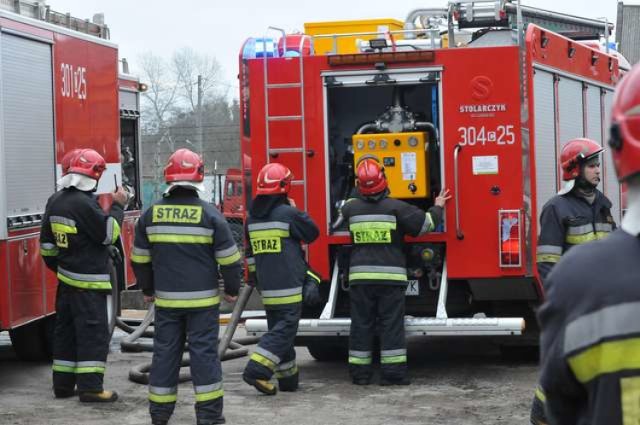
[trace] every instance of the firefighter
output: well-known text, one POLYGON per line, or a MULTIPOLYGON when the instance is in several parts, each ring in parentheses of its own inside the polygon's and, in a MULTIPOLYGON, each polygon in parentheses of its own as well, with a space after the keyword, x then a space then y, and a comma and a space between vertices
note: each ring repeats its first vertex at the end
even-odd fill
POLYGON ((294 339, 296 335, 301 312, 303 286, 308 270, 301 244, 313 242, 319 235, 318 227, 307 214, 296 209, 294 201, 288 198, 293 175, 287 167, 277 163, 271 163, 264 166, 258 174, 257 181, 256 197, 253 201, 247 219, 247 230, 249 243, 247 247, 249 270, 261 294, 266 311, 268 324, 268 332, 262 336, 243 373, 243 380, 264 394, 275 395, 278 389, 270 380, 275 373, 280 391, 296 391, 298 387, 299 375, 295 360, 294 339))
POLYGON ((381 385, 408 385, 406 347, 404 324, 405 294, 407 283, 406 259, 403 251, 405 234, 416 236, 434 230, 442 220, 443 208, 449 197, 448 190, 443 190, 435 200, 435 205, 426 212, 405 202, 391 198, 383 168, 375 158, 365 156, 356 166, 356 185, 360 196, 349 200, 342 208, 342 215, 348 223, 353 247, 350 258, 349 279, 349 288, 351 311, 351 322, 348 363, 352 382, 357 385, 370 385, 372 370, 372 349, 377 327, 380 334, 381 385))
POLYGON ((571 249, 555 267, 547 278, 548 298, 537 314, 541 329, 541 384, 546 396, 546 412, 549 424, 630 424, 640 422, 638 403, 640 392, 640 347, 638 343, 640 300, 640 188, 640 66, 636 65, 622 80, 617 87, 613 102, 609 144, 619 181, 627 183, 629 206, 620 228, 605 239, 571 249))
MULTIPOLYGON (((540 219, 540 232, 537 249, 537 266, 543 285, 548 289, 546 280, 549 273, 562 256, 572 247, 605 237, 616 228, 611 212, 611 201, 598 190, 597 186, 600 182, 600 154, 604 149, 594 141, 584 138, 577 138, 568 142, 562 149, 560 163, 562 170, 562 178, 566 182, 564 188, 544 205, 540 219)), ((541 425, 546 423, 544 412, 544 394, 541 388, 536 388, 531 410, 531 424, 541 425)))
POLYGON ((155 302, 155 328, 152 363, 149 380, 149 410, 153 424, 167 424, 174 410, 176 401, 181 359, 186 340, 189 348, 191 374, 194 387, 197 424, 204 425, 226 423, 223 414, 223 397, 221 364, 217 352, 219 321, 218 266, 224 280, 226 301, 235 302, 239 290, 241 274, 241 257, 226 220, 215 207, 199 198, 197 191, 203 191, 204 164, 199 155, 187 149, 179 149, 171 155, 164 170, 164 177, 168 186, 162 199, 151 205, 144 213, 136 225, 134 247, 131 258, 132 265, 147 302, 155 302))
POLYGON ((127 199, 127 193, 121 188, 117 188, 109 214, 103 212, 93 194, 106 167, 104 158, 93 149, 82 149, 69 159, 68 173, 60 182, 63 189, 50 197, 41 228, 41 254, 48 268, 57 273, 58 282, 53 350, 53 387, 56 398, 66 398, 75 395, 76 384, 81 402, 114 402, 117 398, 117 392, 103 390, 103 380, 110 337, 107 320, 107 294, 111 293, 109 258, 109 247, 118 239, 123 216, 123 207, 127 199))

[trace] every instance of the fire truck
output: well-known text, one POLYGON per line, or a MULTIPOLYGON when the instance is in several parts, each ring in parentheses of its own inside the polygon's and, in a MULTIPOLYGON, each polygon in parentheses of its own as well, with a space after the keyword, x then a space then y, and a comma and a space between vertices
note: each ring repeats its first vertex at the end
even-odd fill
MULTIPOLYGON (((620 76, 616 55, 587 45, 588 40, 608 39, 612 26, 605 22, 529 7, 504 0, 465 2, 451 1, 446 7, 412 10, 403 21, 391 19, 306 23, 304 33, 290 34, 271 26, 263 36, 245 41, 239 59, 242 152, 251 158, 251 179, 267 162, 279 162, 289 167, 295 176, 290 196, 320 225, 321 236, 305 250, 311 267, 322 275, 327 302, 322 309, 304 312, 296 339, 318 359, 327 359, 339 352, 349 334, 349 289, 347 276, 350 242, 347 226, 340 217, 340 206, 354 194, 354 164, 365 155, 373 155, 384 165, 391 195, 427 210, 441 189, 448 188, 454 197, 446 204, 444 224, 433 233, 407 240, 406 333, 411 336, 489 336, 508 352, 537 344, 537 329, 534 312, 544 296, 534 261, 541 208, 563 185, 557 159, 563 144, 575 137, 587 137, 605 143, 613 89, 620 76)), ((609 154, 603 156, 601 189, 613 202, 613 216, 620 223, 620 189, 609 154)), ((246 321, 248 333, 261 336, 267 329, 266 319, 246 321)))
MULTIPOLYGON (((109 207, 116 184, 123 185, 135 195, 128 205, 119 245, 124 259, 133 243, 134 221, 140 214, 139 125, 139 93, 144 87, 137 79, 127 74, 126 60, 121 74, 117 46, 109 41, 109 32, 100 15, 89 21, 54 12, 42 2, 22 1, 0 2, 0 330, 9 330, 14 350, 22 359, 42 359, 49 355, 55 309, 57 278, 44 265, 39 252, 39 230, 47 199, 56 189, 56 181, 61 175, 60 161, 65 153, 75 148, 93 148, 104 156, 108 165, 96 193, 103 208, 109 207)), ((114 325, 119 305, 119 291, 134 284, 134 275, 128 264, 112 267, 111 277, 113 289, 109 304, 110 324, 114 325)))

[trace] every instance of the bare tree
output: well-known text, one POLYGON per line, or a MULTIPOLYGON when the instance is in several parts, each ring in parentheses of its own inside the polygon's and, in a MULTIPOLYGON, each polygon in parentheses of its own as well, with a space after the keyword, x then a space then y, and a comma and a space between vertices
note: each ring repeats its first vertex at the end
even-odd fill
POLYGON ((153 130, 158 131, 165 126, 172 113, 176 106, 176 99, 178 91, 178 87, 177 80, 167 65, 165 59, 150 52, 146 52, 140 56, 139 60, 141 76, 142 81, 146 82, 148 86, 148 90, 143 93, 143 100, 147 105, 143 105, 143 111, 149 111, 151 116, 147 116, 147 121, 144 126, 149 130, 153 130))
POLYGON ((188 47, 183 47, 175 52, 172 58, 172 66, 177 84, 180 88, 180 96, 190 108, 193 113, 197 112, 198 106, 198 76, 201 76, 202 103, 205 103, 213 97, 219 94, 216 92, 220 89, 223 77, 221 67, 218 61, 212 56, 199 53, 188 47))

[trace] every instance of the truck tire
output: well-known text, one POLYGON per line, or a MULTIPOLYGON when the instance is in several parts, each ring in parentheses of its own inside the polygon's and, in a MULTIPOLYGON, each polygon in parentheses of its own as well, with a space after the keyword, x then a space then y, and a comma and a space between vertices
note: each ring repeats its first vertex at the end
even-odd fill
POLYGON ((327 342, 327 341, 311 341, 307 343, 307 348, 312 357, 317 361, 325 362, 346 361, 348 352, 346 341, 346 339, 344 344, 327 342))
POLYGON ((44 332, 45 328, 45 319, 41 319, 19 327, 9 330, 10 337, 14 351, 19 359, 23 361, 46 361, 51 359, 50 349, 48 349, 44 332))

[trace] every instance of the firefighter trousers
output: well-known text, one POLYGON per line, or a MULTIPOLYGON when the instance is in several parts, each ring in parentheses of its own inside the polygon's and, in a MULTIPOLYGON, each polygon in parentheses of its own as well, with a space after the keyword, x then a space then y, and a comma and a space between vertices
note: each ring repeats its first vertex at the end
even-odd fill
POLYGON ((56 392, 73 393, 76 384, 79 392, 101 392, 103 388, 103 381, 110 338, 108 328, 106 292, 101 292, 74 288, 62 282, 58 282, 56 305, 56 317, 53 346, 53 387, 56 392))
POLYGON ((219 307, 201 309, 155 308, 155 327, 152 364, 150 371, 149 386, 150 416, 155 420, 169 420, 175 408, 181 361, 186 341, 188 343, 191 375, 196 399, 195 407, 197 423, 205 423, 214 421, 222 417, 223 403, 222 374, 220 360, 217 353, 219 328, 219 307))
POLYGON ((405 304, 405 287, 396 285, 372 284, 351 285, 349 291, 350 297, 351 319, 349 346, 349 371, 353 380, 370 380, 372 373, 373 345, 378 333, 380 341, 380 352, 381 374, 382 378, 392 381, 398 381, 406 378, 407 368, 406 345, 404 322, 405 304))
POLYGON ((298 388, 299 374, 295 359, 296 355, 294 344, 301 312, 301 303, 285 306, 275 309, 267 309, 268 332, 262 336, 244 371, 244 376, 253 379, 269 380, 275 373, 279 385, 279 389, 283 391, 294 391, 298 388))

